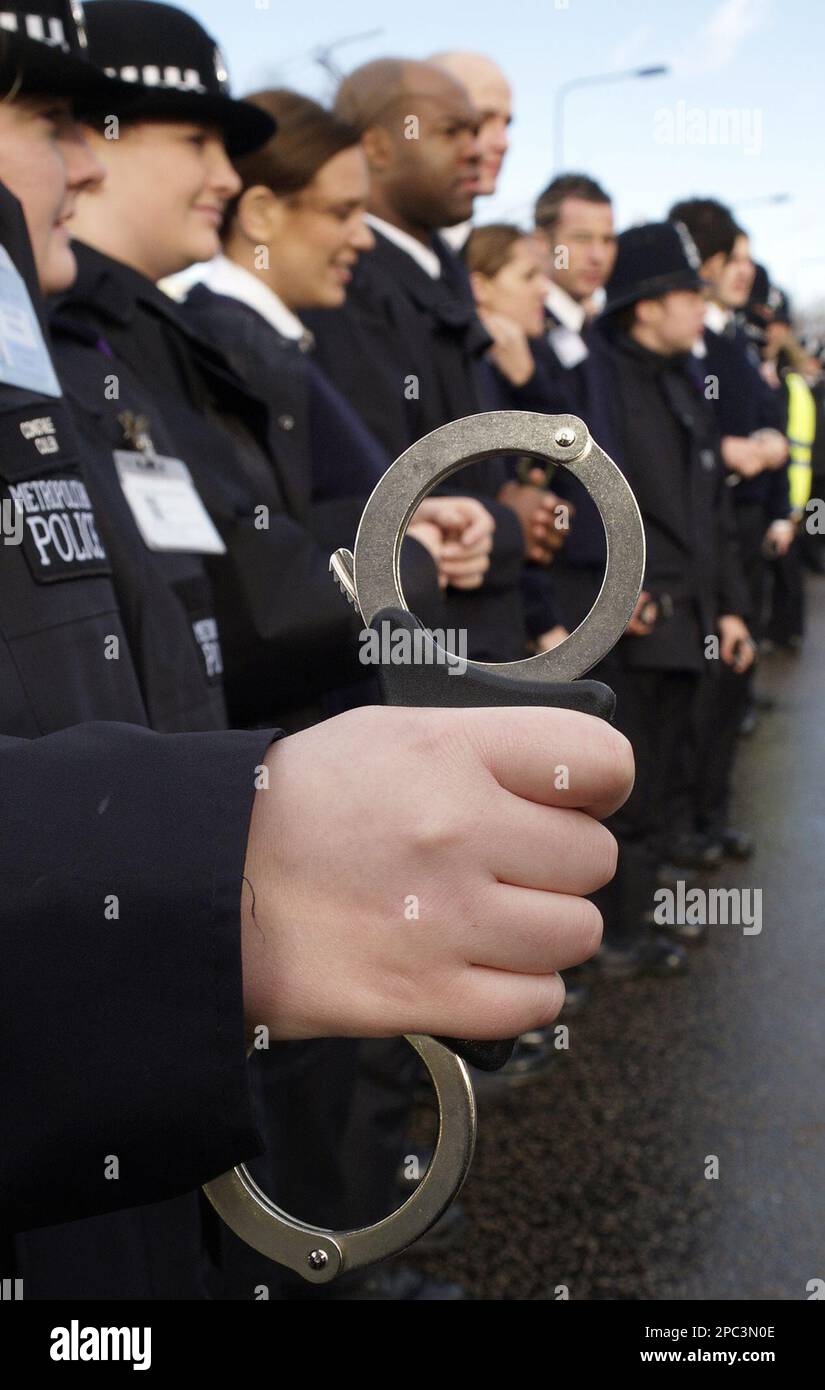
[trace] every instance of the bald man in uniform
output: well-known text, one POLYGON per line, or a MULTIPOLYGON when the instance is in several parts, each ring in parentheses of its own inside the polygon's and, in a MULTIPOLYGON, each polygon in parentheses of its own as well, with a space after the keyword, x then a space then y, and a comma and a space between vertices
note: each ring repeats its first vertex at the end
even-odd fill
MULTIPOLYGON (((512 123, 512 89, 506 76, 495 61, 484 55, 467 51, 451 51, 433 55, 428 61, 446 72, 463 85, 471 102, 481 118, 476 139, 480 155, 476 196, 489 196, 495 193, 498 179, 509 147, 509 128, 512 123)), ((455 251, 461 251, 474 223, 470 220, 442 230, 442 236, 455 251)))

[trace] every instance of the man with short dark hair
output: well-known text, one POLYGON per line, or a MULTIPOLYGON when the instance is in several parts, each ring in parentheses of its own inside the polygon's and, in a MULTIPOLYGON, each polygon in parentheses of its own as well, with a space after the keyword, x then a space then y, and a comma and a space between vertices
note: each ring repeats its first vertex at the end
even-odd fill
POLYGON ((586 348, 577 342, 592 310, 592 298, 604 285, 615 261, 616 241, 610 197, 596 181, 584 174, 572 173, 555 178, 539 197, 535 206, 535 224, 547 242, 551 258, 547 270, 551 283, 546 304, 553 325, 549 339, 563 367, 573 367, 586 356, 586 348))
MULTIPOLYGON (((536 200, 535 224, 546 246, 545 270, 551 282, 546 301, 547 335, 532 345, 537 361, 553 382, 568 410, 582 418, 598 442, 612 454, 611 423, 608 406, 594 384, 600 373, 594 358, 602 349, 601 338, 592 332, 593 302, 611 272, 617 250, 611 199, 598 182, 583 173, 569 173, 556 177, 536 200)), ((576 509, 564 550, 554 559, 552 578, 561 620, 570 631, 578 626, 593 606, 601 585, 606 559, 604 531, 595 505, 582 485, 560 470, 554 481, 555 490, 576 509)))

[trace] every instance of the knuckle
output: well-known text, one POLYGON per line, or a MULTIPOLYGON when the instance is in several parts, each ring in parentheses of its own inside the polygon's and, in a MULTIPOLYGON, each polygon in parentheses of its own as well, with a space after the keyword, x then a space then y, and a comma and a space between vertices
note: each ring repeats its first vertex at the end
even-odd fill
POLYGON ((603 738, 601 763, 603 768, 603 777, 606 791, 617 794, 622 793, 628 794, 635 778, 635 760, 632 746, 627 738, 615 728, 605 725, 604 730, 607 737, 603 738))
POLYGON ((601 944, 603 932, 603 919, 599 910, 589 899, 581 899, 581 914, 579 922, 579 928, 580 942, 576 944, 581 948, 581 961, 589 959, 595 954, 601 944))
POLYGON ((594 829, 598 831, 593 856, 593 874, 596 882, 596 886, 600 887, 614 879, 618 862, 618 843, 614 835, 602 825, 594 822, 594 829))
POLYGON ((530 1028, 546 1026, 555 1021, 564 1003, 566 993, 564 984, 558 973, 537 978, 533 981, 529 999, 526 1001, 527 1019, 519 1031, 525 1031, 530 1028))

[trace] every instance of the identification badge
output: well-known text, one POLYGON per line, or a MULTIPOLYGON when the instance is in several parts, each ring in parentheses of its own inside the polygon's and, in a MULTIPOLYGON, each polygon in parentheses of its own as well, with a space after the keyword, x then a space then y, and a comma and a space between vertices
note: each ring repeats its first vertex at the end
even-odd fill
POLYGON ((213 554, 226 554, 226 548, 195 487, 189 470, 182 461, 146 452, 115 450, 114 458, 121 486, 144 542, 150 550, 213 554))
POLYGON ((59 398, 62 393, 40 325, 25 282, 5 247, 0 246, 0 381, 39 394, 59 398))

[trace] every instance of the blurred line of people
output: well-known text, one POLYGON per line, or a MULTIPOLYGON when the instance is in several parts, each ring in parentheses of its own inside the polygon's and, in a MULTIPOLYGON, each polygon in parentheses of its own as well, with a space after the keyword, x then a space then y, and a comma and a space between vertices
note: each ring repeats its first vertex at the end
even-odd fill
MULTIPOLYGON (((488 408, 579 415, 632 483, 644 518, 648 550, 644 589, 623 641, 595 673, 618 692, 617 723, 634 744, 637 788, 611 826, 620 843, 616 880, 596 896, 605 922, 604 942, 594 961, 566 976, 569 1010, 583 1007, 592 979, 680 974, 707 927, 682 922, 665 932, 652 927, 652 891, 754 853, 752 834, 731 822, 729 808, 738 739, 754 720, 754 662, 760 643, 800 644, 803 628, 802 564, 821 567, 821 544, 805 530, 812 455, 822 410, 822 361, 795 339, 786 299, 752 260, 748 234, 720 202, 699 196, 675 204, 665 221, 616 233, 610 196, 588 174, 560 174, 537 196, 533 226, 473 223, 478 199, 493 193, 509 144, 513 97, 505 75, 493 60, 473 53, 445 53, 423 62, 387 59, 368 63, 343 79, 330 113, 295 93, 270 91, 250 97, 279 120, 279 134, 238 166, 245 185, 224 226, 222 254, 172 290, 213 339, 234 347, 236 365, 246 379, 275 357, 262 318, 283 332, 282 305, 297 317, 290 331, 391 458, 440 423, 488 408), (254 353, 241 336, 242 306, 258 315, 254 353), (315 248, 325 275, 300 273, 315 248), (269 269, 255 264, 265 246, 269 269)), ((582 487, 560 469, 552 479, 528 460, 508 460, 467 469, 450 483, 483 504, 495 523, 491 567, 475 591, 441 590, 449 626, 467 627, 472 658, 501 661, 552 647, 581 622, 595 600, 604 573, 605 539, 597 511, 582 487)), ((418 1064, 401 1044, 368 1043, 356 1064, 346 1164, 362 1179, 348 1189, 359 1219, 376 1219, 391 1207, 418 1064), (370 1135, 371 1162, 362 1162, 366 1135, 370 1135)), ((540 1032, 524 1037, 508 1074, 514 1085, 550 1064, 551 1040, 540 1032)), ((456 1239, 454 1210, 440 1239, 456 1239)), ((275 1074, 267 1111, 278 1111, 275 1074)))

